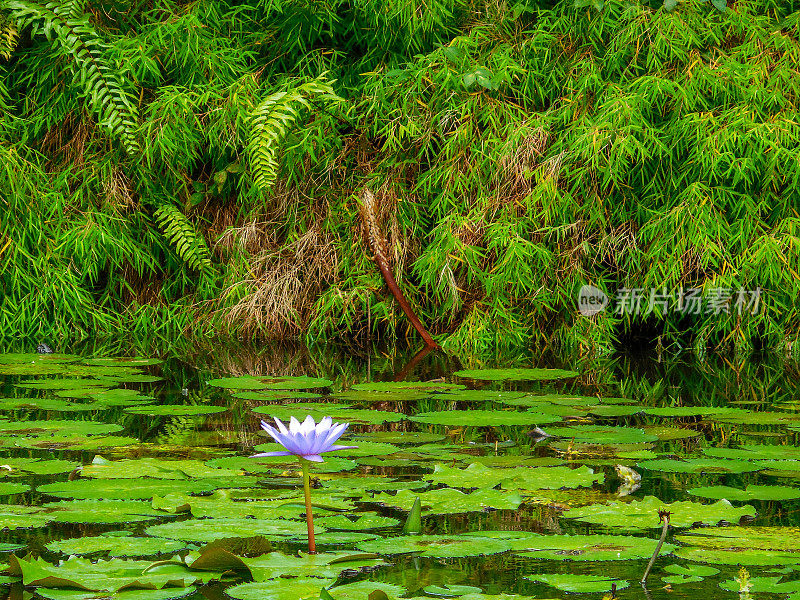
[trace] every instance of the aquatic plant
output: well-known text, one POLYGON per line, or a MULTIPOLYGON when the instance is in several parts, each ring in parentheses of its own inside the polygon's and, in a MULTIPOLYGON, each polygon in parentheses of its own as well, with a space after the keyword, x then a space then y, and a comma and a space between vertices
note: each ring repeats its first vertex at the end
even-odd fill
POLYGON ((310 415, 301 423, 292 415, 288 429, 279 419, 275 418, 276 428, 271 426, 262 420, 260 425, 272 438, 287 450, 281 451, 272 451, 256 454, 251 457, 297 456, 302 470, 308 532, 308 540, 309 552, 316 552, 314 535, 313 516, 310 495, 310 478, 308 466, 309 462, 323 462, 322 453, 357 448, 357 446, 342 446, 335 443, 347 429, 349 423, 334 423, 331 417, 323 417, 318 424, 310 415))

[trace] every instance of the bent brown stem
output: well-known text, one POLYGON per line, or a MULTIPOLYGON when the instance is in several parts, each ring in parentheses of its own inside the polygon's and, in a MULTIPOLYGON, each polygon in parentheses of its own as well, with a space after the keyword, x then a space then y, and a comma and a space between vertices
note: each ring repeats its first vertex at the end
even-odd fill
POLYGON ((650 560, 646 568, 640 583, 644 585, 651 569, 659 555, 667 534, 669 528, 670 516, 671 513, 667 511, 658 511, 659 516, 663 524, 661 535, 653 555, 650 560))
POLYGON ((409 321, 420 335, 427 346, 431 348, 438 348, 439 346, 425 328, 402 293, 394 277, 388 262, 386 248, 386 241, 378 226, 374 208, 374 195, 366 188, 361 199, 360 211, 366 231, 369 244, 374 256, 374 260, 392 294, 400 306, 409 321))

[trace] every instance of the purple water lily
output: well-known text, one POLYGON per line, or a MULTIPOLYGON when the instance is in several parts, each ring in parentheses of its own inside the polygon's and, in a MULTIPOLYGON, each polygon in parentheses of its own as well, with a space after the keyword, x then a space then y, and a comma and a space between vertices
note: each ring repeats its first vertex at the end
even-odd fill
POLYGON ((334 445, 348 427, 349 423, 334 424, 331 417, 325 417, 317 424, 310 415, 301 423, 292 415, 288 429, 278 418, 274 418, 278 429, 261 420, 261 426, 272 438, 286 449, 285 451, 276 451, 257 454, 252 457, 288 456, 294 455, 313 462, 323 462, 322 453, 333 451, 358 448, 354 446, 334 445))
POLYGON ((309 461, 318 462, 323 462, 322 453, 338 450, 353 449, 357 446, 341 446, 335 444, 348 427, 349 423, 334 424, 331 417, 325 417, 317 424, 310 415, 301 423, 292 415, 288 428, 277 418, 275 418, 277 429, 269 425, 262 419, 261 426, 272 438, 287 450, 281 451, 274 451, 257 454, 252 457, 291 456, 297 456, 302 470, 308 532, 308 544, 310 553, 316 553, 310 487, 309 461))

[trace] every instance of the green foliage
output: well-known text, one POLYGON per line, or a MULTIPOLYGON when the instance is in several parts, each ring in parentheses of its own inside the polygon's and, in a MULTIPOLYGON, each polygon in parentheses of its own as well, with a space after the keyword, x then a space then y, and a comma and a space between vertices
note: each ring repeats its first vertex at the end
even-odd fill
POLYGON ((363 245, 357 199, 366 186, 375 192, 376 220, 386 234, 388 260, 412 307, 447 348, 485 351, 550 342, 579 354, 605 354, 614 343, 644 336, 665 349, 692 346, 702 356, 710 345, 748 353, 758 344, 798 353, 800 276, 798 201, 800 2, 747 0, 725 3, 706 0, 585 2, 538 0, 513 4, 460 0, 375 2, 371 0, 210 1, 145 3, 1 1, 0 10, 0 333, 78 335, 119 331, 228 331, 257 337, 306 335, 307 339, 403 337, 412 335, 363 245), (674 301, 685 288, 763 290, 756 312, 647 310, 647 292, 662 289, 674 301), (613 295, 623 288, 644 290, 642 311, 584 317, 576 311, 577 292, 586 283, 613 295))
POLYGON ((214 268, 211 259, 209 250, 204 238, 197 233, 193 225, 180 210, 170 204, 161 204, 154 214, 156 221, 183 261, 191 268, 205 275, 211 274, 214 268))

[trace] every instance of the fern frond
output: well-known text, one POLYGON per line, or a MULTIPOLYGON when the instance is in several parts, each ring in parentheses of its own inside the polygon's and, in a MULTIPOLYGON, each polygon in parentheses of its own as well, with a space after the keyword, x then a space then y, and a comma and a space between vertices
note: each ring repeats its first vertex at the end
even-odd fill
POLYGON ((267 191, 277 178, 278 164, 277 153, 281 141, 301 115, 302 108, 311 108, 310 97, 314 95, 324 95, 332 99, 338 99, 329 83, 318 79, 298 86, 290 90, 274 93, 261 102, 250 114, 248 124, 252 131, 247 148, 254 180, 257 187, 263 191, 267 191))
POLYGON ((195 228, 185 215, 175 206, 168 204, 162 204, 154 213, 156 221, 163 232, 166 239, 171 243, 182 260, 191 268, 205 274, 211 274, 214 270, 209 249, 204 238, 195 228))
POLYGON ((134 102, 122 85, 121 80, 103 56, 108 49, 89 22, 88 17, 82 13, 82 2, 74 0, 63 2, 49 2, 45 4, 19 0, 2 0, 0 7, 7 10, 20 29, 31 26, 33 35, 42 30, 55 49, 69 58, 74 75, 73 82, 86 98, 91 109, 98 118, 98 123, 112 135, 119 138, 128 154, 133 155, 139 151, 139 145, 134 135, 137 119, 137 111, 134 102))
POLYGON ((6 19, 4 15, 0 14, 0 57, 9 60, 13 51, 17 45, 18 39, 18 32, 15 23, 11 20, 6 19))

